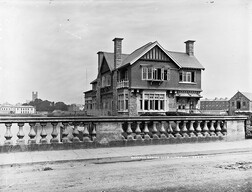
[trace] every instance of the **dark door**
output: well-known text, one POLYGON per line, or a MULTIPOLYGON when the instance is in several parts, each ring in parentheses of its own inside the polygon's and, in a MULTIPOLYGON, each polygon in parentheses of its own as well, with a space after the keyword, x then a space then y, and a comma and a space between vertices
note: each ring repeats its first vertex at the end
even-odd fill
POLYGON ((237 109, 240 109, 241 107, 241 102, 239 101, 236 102, 237 109))

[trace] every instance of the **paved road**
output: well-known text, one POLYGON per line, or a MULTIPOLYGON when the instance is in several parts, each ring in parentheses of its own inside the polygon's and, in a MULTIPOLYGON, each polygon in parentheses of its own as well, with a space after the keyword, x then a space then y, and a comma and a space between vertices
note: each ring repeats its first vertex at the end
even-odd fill
POLYGON ((229 191, 252 191, 252 152, 239 152, 220 154, 214 154, 198 156, 179 156, 179 153, 175 156, 168 156, 164 155, 133 159, 135 161, 124 162, 102 161, 53 163, 41 164, 6 166, 0 167, 0 191, 58 191, 104 191, 108 192, 119 191, 192 191, 200 192, 205 191, 229 191))

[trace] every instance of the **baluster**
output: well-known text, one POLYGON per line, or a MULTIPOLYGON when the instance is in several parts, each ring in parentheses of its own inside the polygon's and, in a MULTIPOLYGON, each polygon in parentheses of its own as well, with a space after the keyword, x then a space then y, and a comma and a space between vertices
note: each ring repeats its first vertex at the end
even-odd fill
POLYGON ((217 125, 216 130, 216 135, 218 136, 222 136, 221 132, 220 121, 218 121, 220 120, 216 121, 217 125))
POLYGON ((214 125, 215 121, 211 121, 210 124, 210 130, 209 128, 210 132, 210 136, 216 136, 215 131, 214 125))
POLYGON ((168 129, 167 130, 169 139, 170 138, 174 138, 173 132, 172 125, 171 126, 172 121, 167 121, 168 125, 168 129))
POLYGON ((186 125, 187 121, 183 121, 182 128, 182 136, 184 137, 188 137, 187 130, 188 132, 186 125))
POLYGON ((18 139, 17 140, 17 145, 24 145, 25 144, 25 140, 23 139, 25 135, 23 131, 23 129, 24 123, 18 123, 19 131, 17 134, 18 139))
POLYGON ((121 133, 121 138, 122 140, 126 140, 126 136, 124 135, 128 134, 124 131, 123 127, 124 123, 122 122, 118 122, 118 126, 120 127, 121 133))
POLYGON ((160 136, 161 139, 166 139, 167 137, 165 133, 166 133, 165 126, 164 128, 165 121, 161 121, 161 125, 160 132, 161 133, 160 136))
POLYGON ((133 140, 134 139, 132 135, 132 129, 131 128, 132 122, 128 122, 127 125, 127 140, 133 140))
POLYGON ((95 124, 91 124, 93 125, 92 128, 93 128, 91 134, 92 141, 95 141, 96 139, 96 124, 94 123, 95 124))
POLYGON ((6 139, 4 143, 4 145, 12 145, 13 143, 11 139, 12 137, 11 129, 12 123, 5 123, 6 128, 6 132, 4 136, 6 139))
POLYGON ((37 123, 29 123, 30 127, 30 131, 28 135, 30 138, 28 141, 29 144, 36 144, 36 139, 35 136, 36 138, 36 133, 34 129, 34 128, 36 124, 37 123))
POLYGON ((136 133, 135 138, 137 140, 142 140, 141 132, 140 125, 141 122, 137 122, 136 121, 137 125, 135 132, 136 133))
POLYGON ((194 122, 196 121, 190 121, 189 134, 190 137, 196 137, 195 132, 194 134, 195 131, 194 126, 194 122))
POLYGON ((62 125, 63 125, 62 140, 63 143, 71 143, 71 142, 68 137, 68 133, 67 129, 68 125, 68 122, 63 122, 62 125))
POLYGON ((48 124, 43 122, 41 123, 40 124, 42 128, 40 136, 41 136, 40 143, 43 144, 47 144, 47 139, 46 138, 47 134, 45 130, 45 126, 48 124))
MULTIPOLYGON (((83 141, 86 142, 91 142, 89 135, 88 124, 84 124, 83 137, 83 141)), ((94 128, 93 129, 94 131, 94 128)))
POLYGON ((181 137, 180 132, 180 130, 179 125, 181 121, 175 121, 176 125, 175 130, 174 128, 175 136, 176 137, 181 137))
POLYGON ((201 126, 201 122, 203 121, 199 121, 198 120, 196 129, 197 133, 196 133, 198 137, 202 137, 203 136, 201 132, 202 131, 201 126))
POLYGON ((223 129, 221 131, 224 136, 227 134, 227 122, 226 121, 222 121, 223 125, 221 129, 223 129))
POLYGON ((159 139, 158 135, 157 134, 158 130, 157 132, 157 128, 156 125, 157 127, 157 122, 155 121, 153 121, 153 128, 152 132, 153 134, 152 138, 155 139, 159 139))
POLYGON ((79 134, 78 128, 79 122, 73 122, 73 124, 74 128, 72 133, 73 137, 73 143, 79 143, 80 141, 79 136, 78 138, 79 134))
POLYGON ((144 131, 143 129, 144 134, 144 138, 145 140, 149 140, 150 139, 148 126, 148 122, 146 121, 145 120, 144 131))
POLYGON ((59 143, 59 139, 56 137, 58 136, 57 127, 58 123, 57 122, 53 122, 51 123, 53 128, 53 129, 51 134, 52 138, 50 141, 50 143, 59 143))
POLYGON ((202 130, 203 130, 203 135, 205 136, 209 136, 208 130, 209 132, 209 130, 207 125, 208 121, 204 121, 204 126, 202 130))

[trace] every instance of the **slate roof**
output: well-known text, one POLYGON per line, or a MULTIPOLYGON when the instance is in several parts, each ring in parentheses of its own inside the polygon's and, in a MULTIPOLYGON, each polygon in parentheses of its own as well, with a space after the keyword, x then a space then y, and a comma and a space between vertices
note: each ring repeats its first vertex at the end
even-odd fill
POLYGON ((155 43, 150 42, 148 43, 132 52, 124 61, 123 59, 122 66, 123 66, 130 63, 134 60, 141 55, 153 45, 155 43))
POLYGON ((246 97, 251 101, 252 101, 252 93, 246 92, 239 92, 242 94, 246 97))
POLYGON ((204 68, 200 63, 195 56, 190 56, 186 53, 179 52, 175 52, 167 51, 166 49, 166 52, 174 62, 181 66, 181 68, 189 68, 200 69, 204 69, 204 68))
MULTIPOLYGON (((114 70, 114 53, 104 52, 103 51, 104 55, 104 56, 106 60, 111 71, 114 70)), ((122 54, 122 61, 126 59, 128 55, 129 54, 122 54)))
MULTIPOLYGON (((161 45, 156 41, 154 42, 150 42, 137 49, 130 54, 122 54, 122 64, 119 68, 124 66, 128 64, 132 64, 135 62, 146 53, 153 48, 153 47, 158 46, 181 68, 185 68, 202 69, 204 70, 204 68, 196 58, 195 56, 190 56, 186 53, 180 52, 174 52, 163 49, 161 45)), ((114 70, 114 53, 104 52, 103 52, 106 60, 111 71, 114 70)))
POLYGON ((97 83, 97 79, 96 79, 91 82, 89 83, 92 84, 97 83))

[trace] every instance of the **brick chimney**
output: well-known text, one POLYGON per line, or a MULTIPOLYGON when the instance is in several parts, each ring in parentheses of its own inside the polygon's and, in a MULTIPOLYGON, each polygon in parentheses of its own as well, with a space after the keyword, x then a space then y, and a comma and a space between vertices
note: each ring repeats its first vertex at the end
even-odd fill
POLYGON ((98 57, 98 73, 99 73, 102 62, 103 54, 103 52, 99 51, 98 53, 97 51, 98 57))
POLYGON ((184 42, 186 45, 186 53, 190 56, 194 56, 194 42, 196 41, 192 40, 189 40, 184 42))
POLYGON ((113 39, 114 43, 114 69, 115 69, 122 64, 122 42, 123 38, 115 38, 113 39))

